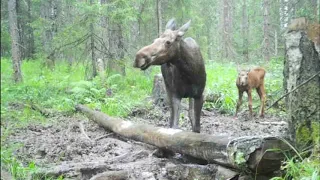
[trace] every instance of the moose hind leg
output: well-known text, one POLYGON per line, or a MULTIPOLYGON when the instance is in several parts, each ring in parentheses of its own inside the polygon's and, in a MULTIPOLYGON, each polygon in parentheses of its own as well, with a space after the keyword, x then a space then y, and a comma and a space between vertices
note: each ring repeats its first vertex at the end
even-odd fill
POLYGON ((261 103, 260 108, 260 117, 262 117, 263 119, 264 115, 264 109, 266 98, 265 91, 263 86, 262 86, 258 88, 257 87, 257 91, 259 95, 261 103))
POLYGON ((203 104, 203 96, 199 97, 201 98, 194 98, 194 108, 195 118, 195 122, 192 128, 192 131, 195 132, 200 133, 200 120, 201 112, 203 104))
POLYGON ((172 96, 170 100, 170 106, 171 104, 170 112, 171 110, 170 123, 170 128, 178 128, 179 123, 180 109, 181 98, 180 98, 173 96, 172 96))
POLYGON ((191 123, 192 128, 194 127, 195 123, 194 107, 194 100, 193 98, 189 98, 189 109, 188 113, 189 119, 191 123))

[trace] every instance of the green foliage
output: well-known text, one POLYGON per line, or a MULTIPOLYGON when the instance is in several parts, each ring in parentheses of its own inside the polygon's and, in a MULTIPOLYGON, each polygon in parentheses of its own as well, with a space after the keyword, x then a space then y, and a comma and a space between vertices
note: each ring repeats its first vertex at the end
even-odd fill
MULTIPOLYGON (((320 175, 319 171, 320 163, 319 154, 314 154, 307 158, 302 158, 303 155, 309 153, 306 151, 298 152, 296 148, 295 148, 285 140, 281 139, 286 143, 287 143, 296 154, 295 155, 291 155, 287 153, 283 152, 286 157, 286 160, 281 167, 281 169, 284 173, 283 176, 279 177, 275 177, 270 180, 285 180, 289 179, 314 180, 318 180, 320 179, 320 175)), ((315 147, 313 147, 313 149, 316 153, 315 147)))
POLYGON ((229 113, 233 113, 238 95, 237 94, 237 88, 235 84, 235 82, 237 75, 236 69, 234 64, 211 63, 206 65, 207 76, 206 93, 209 94, 213 94, 213 96, 217 97, 215 102, 214 102, 210 104, 205 104, 205 108, 207 106, 219 109, 221 111, 225 111, 229 113))
MULTIPOLYGON (((84 80, 85 75, 85 70, 83 66, 75 66, 70 68, 66 63, 62 62, 57 63, 55 69, 52 71, 41 66, 40 60, 27 61, 23 61, 22 70, 25 81, 20 84, 13 84, 11 80, 11 62, 7 59, 1 59, 1 94, 2 96, 1 103, 4 107, 3 112, 5 113, 10 103, 15 102, 20 102, 23 104, 34 103, 46 108, 52 108, 61 111, 73 111, 76 104, 81 103, 97 108, 110 115, 119 116, 126 116, 134 106, 141 104, 143 99, 146 98, 151 91, 152 85, 152 79, 146 77, 138 70, 127 71, 127 77, 117 74, 110 75, 104 83, 98 76, 92 81, 88 81, 84 80), (111 94, 107 95, 108 90, 111 94)), ((35 114, 27 111, 33 111, 27 108, 23 114, 35 114)), ((25 115, 22 117, 31 118, 25 115)))
POLYGON ((60 176, 57 178, 44 177, 36 174, 39 170, 39 169, 34 162, 30 162, 26 165, 21 164, 14 156, 12 156, 14 149, 19 148, 17 147, 22 145, 13 145, 9 148, 10 147, 2 147, 1 150, 1 162, 2 168, 5 166, 9 173, 10 172, 12 177, 17 180, 29 179, 38 180, 43 180, 41 179, 50 180, 56 179, 59 180, 64 180, 63 176, 60 176))
POLYGON ((9 56, 11 51, 11 39, 8 29, 9 29, 9 25, 7 20, 2 20, 1 18, 1 56, 9 56))

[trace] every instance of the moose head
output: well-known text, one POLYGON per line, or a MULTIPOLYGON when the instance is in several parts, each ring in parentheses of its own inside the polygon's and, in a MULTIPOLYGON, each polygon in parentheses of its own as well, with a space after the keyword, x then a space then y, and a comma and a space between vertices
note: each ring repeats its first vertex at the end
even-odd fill
POLYGON ((176 26, 175 21, 174 19, 170 19, 166 25, 166 30, 161 34, 159 38, 155 39, 153 43, 149 45, 142 48, 137 52, 134 64, 133 66, 142 70, 145 70, 152 65, 161 65, 171 61, 175 59, 175 57, 178 53, 180 45, 181 38, 189 28, 191 21, 189 21, 181 27, 180 28, 176 30, 176 26))

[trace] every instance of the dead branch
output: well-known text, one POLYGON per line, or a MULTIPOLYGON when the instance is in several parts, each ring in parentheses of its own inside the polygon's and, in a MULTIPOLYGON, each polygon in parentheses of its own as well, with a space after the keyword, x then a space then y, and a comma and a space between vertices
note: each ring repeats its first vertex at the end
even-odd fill
POLYGON ((82 43, 90 37, 89 34, 87 34, 78 39, 74 41, 63 45, 59 47, 55 48, 54 49, 48 56, 47 58, 49 59, 53 59, 54 56, 56 52, 58 52, 63 48, 74 44, 76 45, 72 46, 72 48, 77 46, 82 43))
POLYGON ((93 142, 88 136, 85 132, 83 125, 80 121, 77 125, 79 128, 82 135, 91 142, 93 142))
POLYGON ((93 141, 97 141, 103 138, 105 138, 114 134, 115 133, 108 133, 110 134, 103 135, 99 137, 98 137, 93 141))
POLYGON ((287 122, 283 121, 277 122, 268 122, 258 121, 257 123, 265 125, 287 125, 287 122))
POLYGON ((265 110, 268 110, 276 104, 285 97, 298 89, 310 81, 318 75, 320 75, 320 70, 319 72, 315 74, 305 81, 293 89, 287 93, 283 95, 271 105, 265 110))

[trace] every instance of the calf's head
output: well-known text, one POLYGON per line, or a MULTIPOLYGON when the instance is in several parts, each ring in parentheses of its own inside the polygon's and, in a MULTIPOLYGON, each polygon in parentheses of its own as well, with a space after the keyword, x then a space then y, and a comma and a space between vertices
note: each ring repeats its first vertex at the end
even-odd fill
POLYGON ((152 65, 161 65, 168 62, 174 58, 177 54, 179 50, 180 42, 181 38, 185 33, 188 29, 191 21, 189 21, 177 30, 176 29, 175 21, 176 20, 172 19, 167 22, 165 33, 161 34, 159 38, 155 39, 153 43, 149 45, 142 48, 137 52, 134 64, 133 66, 142 70, 145 70, 152 65))
POLYGON ((243 86, 249 85, 248 84, 248 73, 251 71, 249 70, 240 70, 238 73, 238 79, 237 81, 238 85, 243 86))

